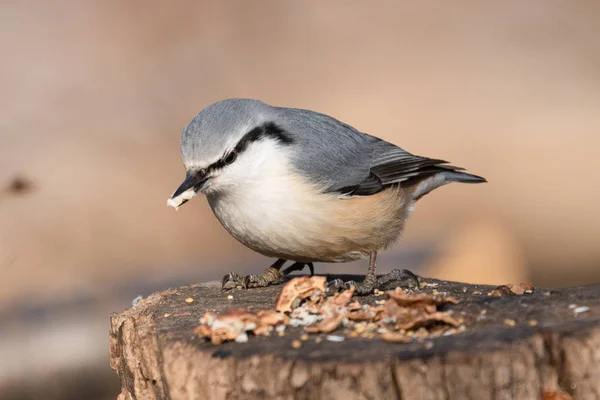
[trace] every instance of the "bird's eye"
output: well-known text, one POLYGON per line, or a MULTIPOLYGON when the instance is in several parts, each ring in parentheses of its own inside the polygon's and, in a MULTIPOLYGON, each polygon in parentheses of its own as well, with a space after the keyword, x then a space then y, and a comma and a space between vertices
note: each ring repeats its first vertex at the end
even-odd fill
POLYGON ((225 164, 228 164, 226 165, 233 163, 236 159, 237 155, 236 152, 232 152, 228 154, 224 160, 225 164))

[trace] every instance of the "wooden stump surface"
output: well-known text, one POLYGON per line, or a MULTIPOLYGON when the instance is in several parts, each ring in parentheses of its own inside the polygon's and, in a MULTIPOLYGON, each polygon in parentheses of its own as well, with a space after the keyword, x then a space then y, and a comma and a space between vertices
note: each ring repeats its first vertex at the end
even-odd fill
MULTIPOLYGON (((386 342, 380 339, 346 338, 341 342, 330 342, 322 335, 313 335, 297 349, 290 344, 303 333, 303 328, 288 328, 285 336, 251 337, 247 343, 230 342, 215 346, 193 333, 201 316, 207 311, 223 312, 234 307, 254 310, 273 309, 281 285, 261 289, 222 291, 215 282, 166 290, 152 295, 130 309, 111 316, 110 345, 111 366, 121 377, 122 389, 119 399, 344 399, 399 399, 403 400, 464 399, 600 399, 600 285, 552 290, 536 288, 532 295, 496 297, 486 296, 494 287, 424 279, 439 286, 423 288, 426 294, 436 290, 459 299, 460 303, 449 307, 465 319, 466 330, 460 334, 404 344, 386 342), (318 344, 313 339, 318 336, 325 339, 318 344)), ((373 304, 382 297, 359 297, 361 303, 373 304)))

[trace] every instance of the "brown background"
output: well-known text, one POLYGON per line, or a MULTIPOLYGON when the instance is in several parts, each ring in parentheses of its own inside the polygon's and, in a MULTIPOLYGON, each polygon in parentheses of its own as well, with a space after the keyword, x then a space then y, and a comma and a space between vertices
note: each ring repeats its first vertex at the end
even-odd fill
MULTIPOLYGON (((226 271, 259 272, 269 261, 236 243, 217 223, 203 198, 196 199, 176 213, 166 207, 166 199, 184 178, 178 144, 182 128, 207 104, 229 97, 255 97, 271 104, 307 108, 324 112, 418 154, 449 160, 489 179, 488 185, 450 185, 421 200, 401 243, 380 257, 380 272, 403 266, 429 276, 492 284, 528 280, 539 286, 564 286, 598 282, 600 253, 599 162, 597 154, 600 143, 600 6, 591 1, 426 2, 288 1, 248 2, 247 1, 103 1, 7 1, 0 5, 0 47, 4 50, 0 68, 0 186, 6 187, 0 194, 0 361, 0 388, 10 384, 18 396, 40 397, 34 381, 42 382, 53 373, 78 368, 80 381, 88 379, 115 384, 107 365, 108 314, 128 306, 132 298, 167 286, 219 278, 226 271), (17 176, 32 183, 32 190, 16 193, 8 187, 17 176)), ((318 272, 362 272, 366 264, 317 265, 318 272)), ((112 385, 88 383, 86 396, 111 396, 112 385)), ((56 384, 56 393, 61 393, 74 375, 65 372, 66 383, 56 384)))

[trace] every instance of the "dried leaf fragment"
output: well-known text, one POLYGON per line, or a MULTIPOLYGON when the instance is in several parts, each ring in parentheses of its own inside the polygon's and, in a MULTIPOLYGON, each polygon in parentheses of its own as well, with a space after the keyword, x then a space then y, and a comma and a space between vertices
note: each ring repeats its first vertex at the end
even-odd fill
POLYGON ((516 295, 530 294, 534 292, 534 288, 532 284, 528 282, 524 282, 517 285, 513 284, 508 284, 507 286, 512 293, 516 295))
POLYGON ((228 340, 244 341, 244 335, 247 335, 246 331, 251 331, 257 328, 259 320, 257 316, 244 310, 232 310, 227 313, 220 316, 210 312, 205 313, 200 320, 201 324, 193 331, 197 334, 209 338, 213 344, 219 344, 228 340))
POLYGON ((344 314, 339 313, 335 313, 332 315, 327 317, 320 322, 318 324, 306 327, 304 331, 311 333, 328 333, 332 332, 338 328, 341 324, 344 318, 344 314))
POLYGON ((200 319, 200 323, 203 324, 210 326, 211 326, 214 321, 218 318, 217 314, 213 312, 206 312, 200 319))
POLYGON ((289 319, 283 314, 273 310, 266 310, 257 312, 257 316, 259 320, 261 325, 275 325, 286 322, 286 318, 289 319))
POLYGON ((272 332, 280 327, 285 328, 285 324, 289 323, 289 317, 273 310, 259 311, 256 315, 245 310, 233 309, 226 313, 219 316, 213 312, 206 312, 200 319, 200 324, 194 331, 194 333, 210 339, 213 344, 219 344, 225 341, 234 340, 238 342, 246 342, 248 339, 248 332, 258 335, 268 335, 272 332))
POLYGON ((340 293, 336 293, 333 297, 326 300, 325 305, 331 305, 341 307, 348 305, 352 299, 355 290, 352 286, 352 288, 346 290, 340 293))
POLYGON ((371 321, 376 315, 376 313, 362 310, 361 311, 349 313, 350 314, 346 314, 346 318, 353 321, 371 321))
POLYGON ((252 331, 256 335, 261 335, 265 336, 270 334, 274 330, 277 325, 283 325, 289 322, 289 318, 284 314, 277 312, 273 310, 267 310, 263 311, 259 311, 256 315, 258 319, 258 326, 252 331))
POLYGON ((545 400, 572 400, 572 399, 571 395, 565 392, 559 391, 549 390, 545 390, 543 393, 542 399, 545 400))
POLYGON ((194 334, 198 335, 202 337, 206 337, 210 338, 211 334, 211 329, 209 326, 205 325, 198 325, 194 330, 194 334))
POLYGON ((352 311, 361 310, 362 308, 361 304, 356 300, 353 301, 346 305, 346 310, 348 311, 352 311))
POLYGON ((316 294, 320 295, 320 294, 325 293, 326 277, 322 276, 313 276, 311 277, 298 277, 291 280, 284 286, 276 302, 276 311, 283 312, 290 312, 299 305, 302 300, 309 298, 316 294))
POLYGON ((241 335, 256 328, 258 320, 256 316, 244 310, 233 310, 228 313, 220 316, 215 320, 211 326, 211 341, 215 344, 219 344, 227 340, 236 340, 241 335))
POLYGON ((410 295, 407 294, 402 291, 395 290, 386 292, 389 299, 393 299, 398 305, 403 306, 407 306, 411 307, 422 304, 427 305, 431 305, 438 306, 446 304, 458 304, 458 300, 452 297, 448 296, 431 296, 425 293, 410 295))
POLYGON ((502 285, 497 287, 493 290, 492 291, 487 293, 488 296, 498 297, 509 296, 513 294, 510 290, 506 285, 502 285))
POLYGON ((380 337, 384 340, 388 342, 397 343, 407 343, 412 341, 412 338, 403 333, 395 331, 387 331, 380 334, 380 337))
POLYGON ((434 313, 426 314, 422 314, 402 323, 397 323, 397 327, 400 329, 412 329, 430 326, 430 325, 438 323, 443 323, 451 326, 456 328, 460 326, 460 322, 452 317, 449 313, 445 312, 436 312, 434 313))
POLYGON ((531 283, 526 282, 524 283, 516 284, 512 284, 502 285, 495 288, 495 289, 488 293, 489 296, 499 297, 504 296, 512 295, 516 295, 520 296, 524 294, 533 294, 534 288, 531 283))
POLYGON ((437 310, 437 306, 450 303, 455 304, 459 302, 452 297, 432 296, 426 294, 408 295, 401 291, 391 291, 387 293, 389 299, 385 305, 385 316, 381 318, 383 322, 387 318, 395 322, 395 328, 408 330, 427 327, 441 323, 455 327, 460 326, 460 321, 453 318, 449 312, 442 312, 437 310))
POLYGON ((380 307, 374 307, 370 306, 367 308, 367 312, 375 314, 372 320, 374 322, 375 322, 379 321, 387 316, 384 308, 380 307))

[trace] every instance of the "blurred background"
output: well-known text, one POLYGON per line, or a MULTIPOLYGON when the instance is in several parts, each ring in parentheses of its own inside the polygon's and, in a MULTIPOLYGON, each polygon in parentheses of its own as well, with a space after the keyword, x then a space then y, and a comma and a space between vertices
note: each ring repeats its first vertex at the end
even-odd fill
MULTIPOLYGON (((406 267, 424 276, 494 284, 531 281, 534 285, 556 287, 600 282, 600 216, 597 148, 600 144, 600 3, 592 1, 543 0, 494 2, 328 1, 196 1, 7 1, 0 2, 0 45, 4 53, 0 67, 0 329, 0 395, 4 399, 114 399, 119 381, 108 365, 109 314, 131 306, 132 298, 176 285, 219 279, 226 271, 259 272, 271 262, 234 241, 217 222, 202 196, 175 213, 165 202, 184 177, 178 144, 183 127, 206 105, 230 97, 254 97, 271 104, 319 110, 420 155, 446 159, 490 180, 486 185, 450 185, 421 200, 400 244, 380 256, 379 272, 406 267)), ((317 273, 365 273, 365 262, 336 265, 317 264, 317 273)))

